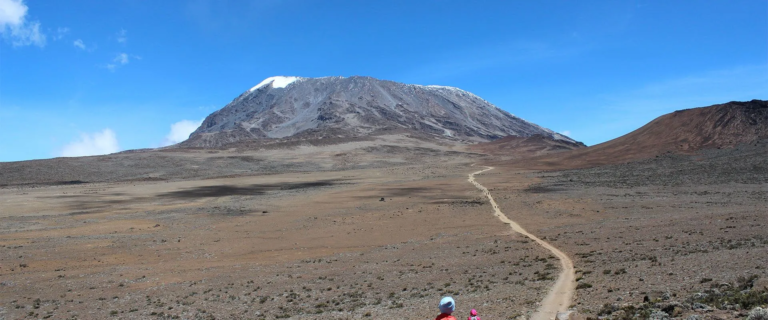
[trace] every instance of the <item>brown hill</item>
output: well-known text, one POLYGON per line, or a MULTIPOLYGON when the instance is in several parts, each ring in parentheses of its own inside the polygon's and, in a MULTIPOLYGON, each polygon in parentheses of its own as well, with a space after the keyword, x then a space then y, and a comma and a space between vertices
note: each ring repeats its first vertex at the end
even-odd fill
POLYGON ((474 144, 468 147, 470 151, 511 158, 518 158, 536 156, 572 150, 587 147, 583 143, 553 138, 537 134, 529 137, 508 136, 491 142, 474 144))
POLYGON ((743 144, 753 143, 759 140, 768 139, 768 101, 753 100, 745 102, 731 102, 704 107, 676 111, 657 118, 640 128, 621 137, 593 146, 568 152, 535 157, 522 163, 510 164, 517 166, 522 166, 540 169, 561 169, 590 167, 608 164, 622 163, 652 157, 665 153, 691 154, 703 149, 728 148, 743 144))

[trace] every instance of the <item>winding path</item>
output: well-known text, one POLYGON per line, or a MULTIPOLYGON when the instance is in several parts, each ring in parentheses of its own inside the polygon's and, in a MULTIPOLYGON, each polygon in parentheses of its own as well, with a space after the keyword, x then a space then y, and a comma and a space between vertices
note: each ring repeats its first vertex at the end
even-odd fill
POLYGON ((554 285, 548 294, 542 301, 538 310, 532 315, 531 320, 549 320, 558 318, 558 314, 562 313, 567 317, 567 311, 571 303, 575 290, 575 273, 572 260, 564 253, 547 242, 528 232, 517 223, 506 216, 500 209, 489 190, 475 180, 475 175, 494 169, 492 166, 485 169, 469 174, 468 181, 480 189, 489 200, 494 210, 494 215, 504 223, 510 225, 512 230, 525 236, 536 242, 549 251, 559 259, 562 269, 554 285))

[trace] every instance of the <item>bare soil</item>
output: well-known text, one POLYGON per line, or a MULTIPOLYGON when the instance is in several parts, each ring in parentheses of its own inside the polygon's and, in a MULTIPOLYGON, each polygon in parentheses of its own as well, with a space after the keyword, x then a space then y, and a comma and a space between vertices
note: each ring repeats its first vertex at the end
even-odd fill
MULTIPOLYGON (((500 222, 484 194, 467 181, 467 175, 495 159, 443 145, 422 143, 394 135, 384 142, 358 141, 325 146, 299 145, 287 149, 231 150, 173 150, 47 161, 0 164, 0 319, 266 319, 289 318, 299 319, 434 318, 440 297, 451 294, 457 301, 457 315, 465 316, 472 307, 488 319, 531 318, 564 269, 552 252, 500 222)), ((643 302, 674 317, 745 318, 746 311, 732 303, 717 305, 697 294, 728 291, 729 286, 746 292, 768 276, 768 236, 768 147, 761 141, 731 149, 713 150, 687 155, 664 154, 647 160, 577 170, 535 171, 517 160, 476 176, 476 181, 489 190, 503 215, 568 256, 576 269, 576 293, 571 308, 582 316, 623 318, 643 302)))
POLYGON ((434 317, 437 302, 444 294, 456 297, 460 314, 474 307, 490 318, 532 314, 554 281, 559 262, 545 250, 497 221, 485 199, 465 178, 473 169, 465 157, 434 164, 404 165, 367 169, 240 176, 197 180, 110 182, 54 185, 14 186, 0 189, 3 206, 0 239, 0 316, 9 319, 35 318, 86 319, 183 318, 187 319, 316 318, 379 318, 405 315, 410 318, 434 317))
MULTIPOLYGON (((684 318, 692 314, 724 318, 745 318, 747 310, 740 309, 734 302, 724 304, 723 310, 693 310, 693 297, 713 288, 720 289, 738 286, 741 278, 768 279, 768 149, 763 142, 729 149, 703 151, 693 155, 668 154, 642 161, 577 170, 544 172, 499 168, 477 179, 497 195, 496 200, 510 218, 525 224, 528 230, 553 244, 573 257, 578 279, 575 307, 581 314, 594 317, 609 315, 601 312, 607 304, 618 308, 663 298, 666 305, 678 306, 675 317, 684 318)), ((768 304, 767 294, 763 291, 762 305, 768 304)))

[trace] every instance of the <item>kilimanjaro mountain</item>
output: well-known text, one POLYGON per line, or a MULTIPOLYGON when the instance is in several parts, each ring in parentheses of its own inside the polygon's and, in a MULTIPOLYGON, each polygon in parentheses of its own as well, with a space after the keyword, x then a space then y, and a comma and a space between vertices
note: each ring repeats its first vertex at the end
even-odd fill
POLYGON ((403 130, 460 142, 486 142, 507 136, 528 137, 537 135, 573 143, 577 142, 570 138, 519 118, 495 106, 472 93, 454 87, 413 85, 358 76, 313 78, 287 77, 269 77, 239 96, 223 108, 209 115, 202 124, 181 146, 186 147, 218 147, 241 141, 288 138, 298 136, 313 138, 345 138, 362 137, 395 130, 403 130))

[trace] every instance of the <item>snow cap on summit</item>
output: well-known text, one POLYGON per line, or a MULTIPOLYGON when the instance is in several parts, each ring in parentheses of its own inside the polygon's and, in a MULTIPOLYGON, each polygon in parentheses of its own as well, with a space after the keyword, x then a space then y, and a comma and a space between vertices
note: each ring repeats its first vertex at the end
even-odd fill
POLYGON ((250 89, 249 92, 251 92, 262 87, 267 85, 271 83, 273 88, 284 88, 296 81, 301 79, 300 77, 274 76, 275 77, 270 77, 264 80, 257 85, 250 89))
POLYGON ((328 137, 353 138, 408 131, 431 137, 465 143, 491 141, 507 136, 528 137, 538 134, 552 139, 554 132, 514 116, 472 93, 454 87, 407 84, 361 76, 343 77, 338 76, 315 78, 279 76, 266 79, 249 91, 245 92, 221 109, 209 115, 184 146, 207 147, 220 146, 246 140, 279 139, 300 135, 312 138, 328 137))

